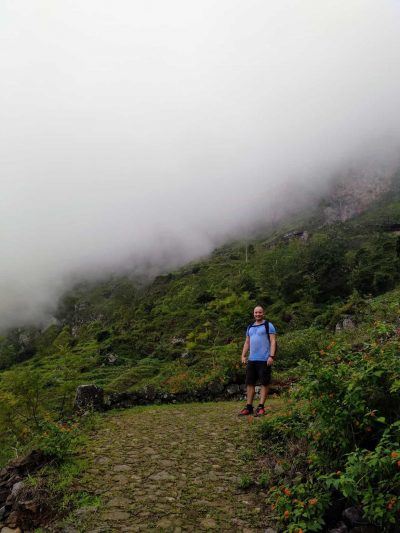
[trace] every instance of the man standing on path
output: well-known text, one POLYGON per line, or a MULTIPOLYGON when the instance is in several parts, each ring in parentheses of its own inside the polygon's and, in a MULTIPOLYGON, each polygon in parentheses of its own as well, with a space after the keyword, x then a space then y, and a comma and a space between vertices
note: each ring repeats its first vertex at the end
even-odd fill
POLYGON ((247 406, 240 411, 239 416, 253 415, 253 403, 255 392, 255 385, 259 379, 261 386, 260 402, 256 410, 255 416, 260 416, 265 414, 264 404, 268 394, 276 348, 276 330, 272 323, 264 321, 264 310, 262 306, 256 306, 253 312, 255 322, 247 328, 246 335, 246 339, 243 347, 241 359, 243 364, 247 364, 246 372, 247 406), (250 354, 247 362, 246 355, 250 348, 250 354))

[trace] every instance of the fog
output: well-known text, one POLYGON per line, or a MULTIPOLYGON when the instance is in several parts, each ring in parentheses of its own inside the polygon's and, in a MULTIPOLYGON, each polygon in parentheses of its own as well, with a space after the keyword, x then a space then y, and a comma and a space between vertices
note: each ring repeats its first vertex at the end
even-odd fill
POLYGON ((332 176, 354 166, 391 164, 400 142, 400 2, 393 0, 268 0, 168 0, 116 0, 112 3, 105 0, 2 0, 0 7, 0 163, 1 197, 0 327, 43 321, 52 311, 61 293, 80 277, 96 278, 106 273, 145 268, 154 272, 204 255, 228 238, 245 233, 324 192, 332 176))

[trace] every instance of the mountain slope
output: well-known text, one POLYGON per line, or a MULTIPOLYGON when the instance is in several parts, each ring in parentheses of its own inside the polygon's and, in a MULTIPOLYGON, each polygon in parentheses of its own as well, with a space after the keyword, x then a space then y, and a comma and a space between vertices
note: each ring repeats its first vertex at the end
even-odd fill
POLYGON ((219 248, 209 257, 157 278, 152 283, 142 284, 128 278, 115 276, 100 283, 82 283, 64 297, 59 307, 56 322, 42 332, 34 329, 11 331, 0 342, 0 365, 4 370, 1 376, 0 389, 5 396, 0 421, 4 438, 10 445, 3 447, 5 458, 10 452, 11 442, 29 439, 21 434, 27 424, 34 429, 30 421, 46 412, 57 418, 63 418, 71 412, 73 395, 77 385, 92 382, 105 388, 107 392, 124 393, 146 389, 166 393, 193 395, 196 391, 205 397, 211 391, 216 394, 230 384, 243 384, 244 372, 238 362, 246 326, 251 320, 252 307, 259 302, 265 304, 268 318, 278 327, 280 348, 275 377, 284 379, 296 373, 295 367, 300 358, 306 358, 322 341, 333 336, 336 323, 348 315, 354 315, 359 321, 367 313, 369 295, 378 295, 394 288, 400 280, 400 237, 397 232, 400 221, 400 196, 396 188, 371 205, 363 214, 349 220, 328 225, 324 216, 324 205, 285 221, 257 239, 232 243, 219 248), (23 406, 26 390, 39 401, 30 410, 23 406), (10 420, 7 407, 11 403, 20 406, 20 416, 10 420))

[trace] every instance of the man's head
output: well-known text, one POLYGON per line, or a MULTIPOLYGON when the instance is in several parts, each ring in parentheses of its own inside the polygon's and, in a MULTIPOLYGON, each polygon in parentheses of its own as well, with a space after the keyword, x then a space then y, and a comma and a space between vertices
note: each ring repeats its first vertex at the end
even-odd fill
POLYGON ((262 306, 259 305, 255 307, 253 311, 253 315, 256 321, 262 321, 264 318, 264 310, 262 306))

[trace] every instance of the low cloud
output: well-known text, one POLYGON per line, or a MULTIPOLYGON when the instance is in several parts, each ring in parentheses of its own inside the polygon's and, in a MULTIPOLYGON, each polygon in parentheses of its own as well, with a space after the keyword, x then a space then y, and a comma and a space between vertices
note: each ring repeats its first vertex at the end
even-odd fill
POLYGON ((79 276, 97 277, 112 271, 128 270, 151 265, 154 271, 201 256, 227 238, 264 223, 321 193, 333 175, 358 165, 392 165, 400 142, 400 4, 396 1, 355 0, 320 2, 313 0, 226 0, 214 1, 152 0, 146 2, 117 0, 112 5, 104 0, 54 2, 47 0, 6 0, 0 7, 2 29, 0 107, 1 238, 0 291, 0 327, 41 320, 52 311, 61 293, 79 276))

